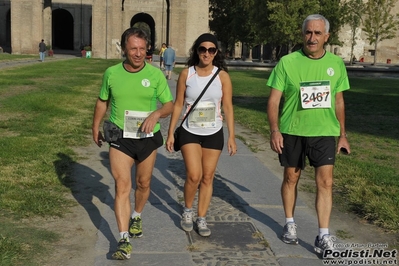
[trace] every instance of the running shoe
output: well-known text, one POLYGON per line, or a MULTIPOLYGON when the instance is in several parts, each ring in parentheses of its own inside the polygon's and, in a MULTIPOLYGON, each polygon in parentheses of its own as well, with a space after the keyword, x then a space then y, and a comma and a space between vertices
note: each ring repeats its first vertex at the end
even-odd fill
POLYGON ((184 211, 182 215, 181 224, 181 226, 184 231, 189 232, 193 230, 193 212, 191 211, 184 211))
POLYGON ((129 223, 129 237, 132 238, 139 238, 143 236, 142 227, 142 219, 138 216, 133 219, 134 218, 130 218, 129 223))
MULTIPOLYGON (((320 237, 318 235, 315 240, 314 247, 315 252, 316 252, 323 255, 324 257, 324 252, 327 250, 331 250, 331 251, 335 250, 334 246, 334 242, 336 239, 335 237, 328 234, 325 234, 320 240, 320 237)), ((327 255, 326 258, 328 257, 327 255)))
POLYGON ((209 236, 211 235, 211 231, 207 226, 206 220, 204 219, 197 219, 196 221, 196 225, 198 232, 199 235, 205 237, 209 236))
POLYGON ((283 242, 289 244, 298 244, 297 232, 296 231, 297 225, 293 222, 289 222, 284 226, 282 235, 281 237, 283 242))
POLYGON ((126 239, 121 239, 118 244, 116 252, 112 254, 112 258, 118 260, 123 260, 130 259, 132 250, 132 246, 130 242, 126 239))

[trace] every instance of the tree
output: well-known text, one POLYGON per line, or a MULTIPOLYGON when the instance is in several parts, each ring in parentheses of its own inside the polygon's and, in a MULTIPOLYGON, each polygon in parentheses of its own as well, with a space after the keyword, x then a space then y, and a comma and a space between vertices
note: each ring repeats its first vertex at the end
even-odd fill
POLYGON ((235 10, 234 14, 237 19, 233 19, 232 21, 236 36, 237 40, 243 43, 248 51, 248 57, 246 53, 244 56, 247 60, 252 61, 252 49, 255 43, 256 38, 255 37, 255 32, 251 24, 252 24, 249 18, 249 13, 252 8, 252 0, 242 0, 240 1, 236 1, 235 10))
POLYGON ((398 16, 390 13, 397 0, 369 0, 366 4, 365 8, 363 24, 363 31, 365 32, 370 45, 374 45, 374 59, 373 64, 376 65, 377 51, 377 47, 378 43, 382 41, 387 39, 391 39, 395 37, 399 26, 398 16))
POLYGON ((320 0, 319 2, 320 6, 320 10, 319 13, 324 16, 328 20, 330 24, 330 28, 329 30, 330 36, 328 42, 329 44, 342 46, 342 42, 339 39, 339 32, 341 28, 344 24, 344 22, 342 18, 344 10, 342 3, 341 5, 342 0, 320 0))
POLYGON ((234 0, 210 0, 209 5, 210 3, 210 22, 209 20, 210 29, 215 32, 219 41, 221 42, 223 47, 229 50, 234 48, 235 40, 235 36, 231 34, 234 30, 232 27, 231 21, 233 17, 233 11, 231 8, 234 0))
POLYGON ((249 47, 252 47, 254 43, 254 32, 252 30, 248 12, 251 8, 252 0, 243 0, 239 1, 231 0, 210 0, 210 20, 209 24, 212 31, 214 31, 218 38, 218 40, 222 42, 228 50, 233 50, 237 41, 241 42, 249 47))
POLYGON ((343 9, 344 10, 343 21, 347 24, 348 24, 351 30, 351 44, 350 61, 350 65, 354 64, 353 63, 354 49, 355 44, 356 46, 356 35, 357 31, 360 26, 361 22, 361 17, 363 12, 364 6, 363 0, 348 0, 344 2, 343 9))
POLYGON ((310 14, 318 13, 319 8, 319 4, 317 0, 298 0, 294 1, 290 0, 275 0, 273 1, 268 1, 267 5, 269 13, 268 17, 269 23, 269 29, 270 33, 267 37, 268 41, 274 43, 285 45, 289 53, 294 46, 302 42, 301 28, 304 19, 310 14))

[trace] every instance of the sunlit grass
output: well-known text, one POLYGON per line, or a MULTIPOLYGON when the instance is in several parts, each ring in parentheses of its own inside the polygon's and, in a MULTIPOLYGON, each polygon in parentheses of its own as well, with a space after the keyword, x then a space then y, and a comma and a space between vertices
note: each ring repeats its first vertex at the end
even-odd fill
MULTIPOLYGON (((19 222, 25 218, 61 216, 67 212, 75 203, 66 196, 71 191, 69 178, 72 164, 76 161, 78 155, 73 152, 73 147, 88 145, 90 140, 92 115, 95 102, 98 95, 104 70, 109 66, 114 64, 120 60, 102 60, 98 59, 86 60, 77 59, 41 63, 34 66, 14 67, 10 69, 5 69, 0 72, 0 137, 0 204, 0 216, 7 214, 8 223, 0 223, 0 232, 13 231, 11 235, 0 235, 0 265, 28 265, 35 265, 34 261, 47 251, 52 246, 46 245, 48 238, 41 238, 36 233, 35 225, 27 223, 23 226, 26 230, 18 230, 23 225, 19 222), (38 242, 29 246, 33 242, 38 242)), ((51 240, 56 239, 57 235, 51 235, 51 240)), ((42 231, 40 235, 45 236, 47 231, 42 231)))
POLYGON ((39 60, 39 53, 36 55, 17 55, 6 53, 0 53, 0 62, 5 62, 18 60, 35 59, 39 60))

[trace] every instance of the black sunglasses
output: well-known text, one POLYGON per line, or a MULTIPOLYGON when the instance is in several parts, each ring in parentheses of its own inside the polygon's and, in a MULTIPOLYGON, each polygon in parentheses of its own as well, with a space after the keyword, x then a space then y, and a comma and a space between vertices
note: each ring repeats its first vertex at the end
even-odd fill
POLYGON ((199 52, 197 53, 203 54, 207 52, 208 50, 208 53, 212 55, 216 53, 217 52, 217 48, 215 47, 206 48, 206 47, 201 46, 199 47, 198 47, 197 51, 199 52))

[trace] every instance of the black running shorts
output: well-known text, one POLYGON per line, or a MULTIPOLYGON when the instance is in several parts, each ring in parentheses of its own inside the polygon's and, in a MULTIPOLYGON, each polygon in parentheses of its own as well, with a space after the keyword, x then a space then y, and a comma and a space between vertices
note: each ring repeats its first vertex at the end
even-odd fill
POLYGON ((306 157, 307 157, 311 166, 316 167, 327 165, 334 165, 335 161, 336 149, 336 144, 335 137, 331 136, 325 137, 304 137, 285 134, 282 134, 284 139, 283 143, 284 147, 282 150, 282 154, 279 154, 280 164, 285 167, 296 167, 304 169, 306 164, 306 157))
POLYGON ((118 150, 124 153, 134 159, 140 162, 145 160, 153 151, 157 149, 163 145, 163 138, 160 130, 155 133, 153 137, 138 139, 124 138, 120 138, 116 141, 110 143, 110 147, 118 150))
POLYGON ((193 143, 198 143, 203 148, 214 149, 219 150, 223 150, 224 145, 224 141, 223 128, 222 128, 217 132, 211 135, 204 136, 200 135, 193 134, 182 128, 181 132, 180 133, 180 145, 183 146, 184 144, 193 143))

